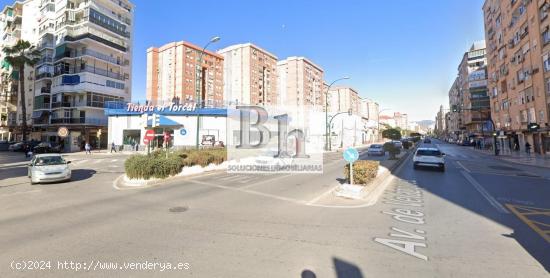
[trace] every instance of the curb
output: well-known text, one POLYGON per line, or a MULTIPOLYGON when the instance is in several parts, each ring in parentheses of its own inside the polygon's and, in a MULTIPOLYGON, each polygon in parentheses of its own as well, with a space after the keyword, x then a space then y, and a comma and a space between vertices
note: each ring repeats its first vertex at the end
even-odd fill
MULTIPOLYGON (((371 188, 366 185, 358 196, 352 196, 356 194, 351 194, 339 193, 334 196, 340 197, 366 201, 367 205, 374 205, 378 199, 385 189, 385 186, 381 185, 387 185, 387 179, 392 176, 392 174, 396 172, 403 163, 405 161, 412 155, 418 146, 411 148, 409 152, 401 157, 391 166, 381 174, 371 181, 369 185, 375 185, 371 188)), ((334 192, 336 193, 338 190, 337 188, 334 192)))
POLYGON ((184 180, 195 177, 200 176, 207 176, 215 174, 226 170, 212 170, 205 172, 199 173, 182 176, 177 176, 179 175, 169 177, 165 179, 158 179, 148 180, 141 182, 127 182, 124 180, 125 174, 123 174, 116 178, 113 182, 113 187, 118 190, 125 190, 140 189, 149 188, 161 184, 176 180, 184 180))
POLYGON ((494 154, 490 154, 483 152, 477 152, 486 156, 491 157, 503 162, 507 162, 519 165, 534 167, 544 169, 550 169, 550 166, 544 166, 536 165, 514 161, 512 157, 512 159, 508 159, 504 158, 501 156, 495 156, 494 154))

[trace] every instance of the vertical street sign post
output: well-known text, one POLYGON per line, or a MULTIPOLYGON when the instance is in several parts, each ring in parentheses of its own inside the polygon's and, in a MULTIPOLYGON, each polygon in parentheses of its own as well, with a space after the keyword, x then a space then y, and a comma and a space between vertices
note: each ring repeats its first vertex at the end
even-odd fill
POLYGON ((144 144, 148 145, 148 156, 150 153, 150 141, 154 139, 154 130, 147 130, 144 136, 143 143, 144 141, 144 144))
POLYGON ((353 185, 353 162, 354 162, 359 158, 359 154, 357 150, 355 148, 351 147, 350 147, 346 149, 343 154, 343 158, 350 164, 350 185, 353 185))

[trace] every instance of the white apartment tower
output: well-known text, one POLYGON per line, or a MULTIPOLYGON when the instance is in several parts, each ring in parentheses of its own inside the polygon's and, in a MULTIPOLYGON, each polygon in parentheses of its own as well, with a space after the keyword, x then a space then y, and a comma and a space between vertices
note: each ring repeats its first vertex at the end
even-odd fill
POLYGON ((86 141, 95 147, 107 146, 107 118, 104 114, 104 107, 111 101, 131 101, 131 68, 133 25, 133 4, 126 0, 40 0, 40 15, 33 20, 39 22, 37 38, 34 43, 43 56, 35 68, 33 126, 33 138, 50 141, 58 141, 57 132, 59 127, 67 127, 70 132, 69 137, 64 140, 65 150, 70 151, 78 150, 86 141))

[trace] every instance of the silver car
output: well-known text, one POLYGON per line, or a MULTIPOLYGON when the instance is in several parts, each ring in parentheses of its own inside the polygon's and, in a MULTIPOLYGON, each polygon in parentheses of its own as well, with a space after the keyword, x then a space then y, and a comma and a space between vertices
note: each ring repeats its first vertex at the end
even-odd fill
POLYGON ((68 165, 71 161, 65 161, 63 157, 59 154, 38 154, 40 155, 35 155, 28 166, 28 176, 31 180, 31 184, 47 182, 68 181, 71 179, 71 171, 68 165))

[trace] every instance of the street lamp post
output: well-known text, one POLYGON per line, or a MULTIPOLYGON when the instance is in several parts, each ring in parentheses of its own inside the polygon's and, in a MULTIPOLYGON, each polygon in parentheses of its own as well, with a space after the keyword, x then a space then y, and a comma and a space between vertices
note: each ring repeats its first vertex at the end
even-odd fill
MULTIPOLYGON (((352 110, 350 109, 346 112, 340 112, 331 117, 331 119, 328 124, 328 128, 329 126, 328 132, 331 132, 331 128, 332 122, 338 115, 347 113, 349 117, 350 116, 352 115, 352 110)), ((331 139, 329 139, 329 145, 328 143, 329 149, 328 148, 329 152, 331 149, 331 139)), ((342 125, 342 139, 341 148, 343 144, 343 123, 342 125)))
MULTIPOLYGON (((196 83, 197 84, 196 97, 196 101, 198 104, 198 108, 203 108, 201 96, 202 86, 202 62, 204 53, 209 45, 216 42, 220 40, 220 36, 216 36, 211 38, 209 42, 207 43, 199 54, 198 65, 197 64, 198 70, 197 77, 198 79, 196 83)), ((199 149, 200 123, 200 115, 198 111, 197 112, 197 121, 196 144, 196 149, 199 149)))
POLYGON ((325 122, 326 126, 325 127, 325 149, 327 152, 330 148, 329 143, 329 130, 328 111, 328 96, 331 86, 337 82, 338 81, 350 79, 350 77, 346 76, 343 77, 335 80, 328 86, 325 96, 325 117, 326 115, 325 122))

